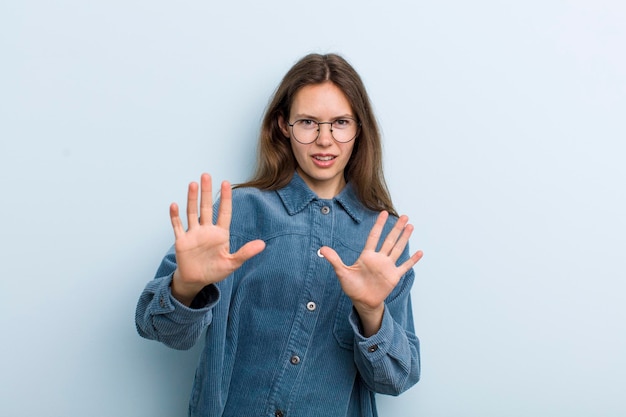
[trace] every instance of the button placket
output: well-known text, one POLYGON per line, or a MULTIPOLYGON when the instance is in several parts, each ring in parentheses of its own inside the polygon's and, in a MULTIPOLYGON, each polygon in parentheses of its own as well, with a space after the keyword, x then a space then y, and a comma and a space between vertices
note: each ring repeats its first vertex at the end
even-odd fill
POLYGON ((332 213, 332 203, 317 200, 309 206, 306 215, 311 230, 309 251, 315 251, 316 256, 309 252, 310 260, 308 268, 301 274, 303 287, 301 292, 298 296, 299 300, 295 321, 285 348, 282 353, 283 362, 280 367, 280 381, 286 381, 274 388, 275 392, 269 400, 274 405, 268 411, 277 417, 283 417, 289 413, 280 406, 291 400, 291 395, 296 395, 299 389, 292 389, 305 383, 302 379, 302 366, 306 366, 303 361, 308 352, 319 316, 315 299, 322 299, 326 282, 317 282, 317 277, 327 272, 330 266, 326 261, 322 259, 321 248, 332 243, 334 217, 332 213))

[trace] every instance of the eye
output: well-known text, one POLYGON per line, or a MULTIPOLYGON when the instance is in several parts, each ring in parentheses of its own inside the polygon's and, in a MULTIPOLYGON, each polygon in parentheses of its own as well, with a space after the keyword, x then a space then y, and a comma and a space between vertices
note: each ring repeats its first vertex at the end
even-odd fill
POLYGON ((338 119, 333 122, 333 126, 334 128, 343 129, 350 128, 354 123, 355 122, 351 119, 338 119))
POLYGON ((301 128, 306 129, 317 129, 317 122, 313 120, 309 119, 300 119, 295 122, 296 125, 301 128))

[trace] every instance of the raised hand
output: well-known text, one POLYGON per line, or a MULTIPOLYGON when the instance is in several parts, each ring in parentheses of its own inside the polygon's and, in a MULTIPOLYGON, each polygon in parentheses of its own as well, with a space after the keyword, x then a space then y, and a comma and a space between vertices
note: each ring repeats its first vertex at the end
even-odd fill
POLYGON ((201 177, 200 186, 194 182, 189 185, 187 201, 187 217, 188 229, 185 230, 179 215, 179 209, 177 203, 172 203, 170 207, 170 217, 175 236, 175 247, 177 267, 173 277, 171 289, 173 296, 184 304, 189 305, 200 290, 209 284, 221 281, 242 265, 245 261, 261 252, 265 247, 265 243, 261 240, 250 241, 244 245, 236 252, 231 255, 229 245, 230 235, 229 231, 232 213, 232 191, 229 183, 225 181, 221 183, 221 198, 219 206, 217 222, 213 224, 212 184, 210 175, 205 173, 201 177), (200 188, 200 214, 198 217, 198 192, 200 188))
POLYGON ((423 257, 423 251, 418 251, 398 267, 396 263, 404 250, 413 231, 413 226, 408 223, 408 217, 403 215, 398 220, 383 242, 380 250, 376 251, 384 226, 389 214, 383 210, 379 215, 367 238, 365 246, 360 256, 352 266, 346 266, 336 252, 331 247, 324 247, 319 251, 332 265, 337 275, 343 290, 352 301, 354 306, 359 314, 363 327, 364 335, 368 337, 376 333, 381 325, 384 308, 384 301, 397 285, 401 277, 413 267, 423 257))

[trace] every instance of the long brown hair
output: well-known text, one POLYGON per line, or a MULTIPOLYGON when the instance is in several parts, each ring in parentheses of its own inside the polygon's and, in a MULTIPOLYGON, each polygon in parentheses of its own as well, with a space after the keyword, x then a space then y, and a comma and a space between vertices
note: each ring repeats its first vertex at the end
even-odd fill
POLYGON ((297 166, 291 147, 290 141, 282 132, 279 125, 279 116, 288 121, 291 107, 294 97, 300 88, 308 85, 324 83, 329 81, 339 87, 346 96, 356 117, 361 124, 361 128, 355 142, 353 150, 344 172, 346 182, 350 182, 355 189, 357 196, 364 206, 375 211, 387 210, 390 214, 397 215, 392 203, 383 175, 381 135, 364 85, 359 75, 345 59, 336 54, 310 54, 300 59, 287 73, 274 93, 264 116, 260 134, 256 169, 252 179, 235 187, 254 187, 264 190, 274 190, 282 188, 288 184, 297 166))

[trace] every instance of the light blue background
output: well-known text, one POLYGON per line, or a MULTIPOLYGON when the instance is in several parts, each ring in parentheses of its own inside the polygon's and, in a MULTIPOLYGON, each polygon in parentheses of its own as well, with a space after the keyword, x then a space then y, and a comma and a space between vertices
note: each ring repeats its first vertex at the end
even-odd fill
POLYGON ((355 65, 368 87, 384 132, 386 175, 399 211, 408 214, 417 228, 410 244, 425 251, 413 293, 417 333, 422 341, 423 381, 399 398, 380 397, 380 416, 459 417, 626 416, 625 248, 626 178, 626 5, 619 0, 472 1, 270 1, 266 2, 5 0, 0 5, 0 307, 0 416, 101 416, 168 417, 184 415, 199 347, 181 353, 137 337, 133 320, 135 301, 173 239, 168 217, 169 202, 184 202, 186 185, 207 170, 218 180, 243 181, 251 173, 258 127, 266 102, 285 71, 307 52, 341 52, 355 65))

